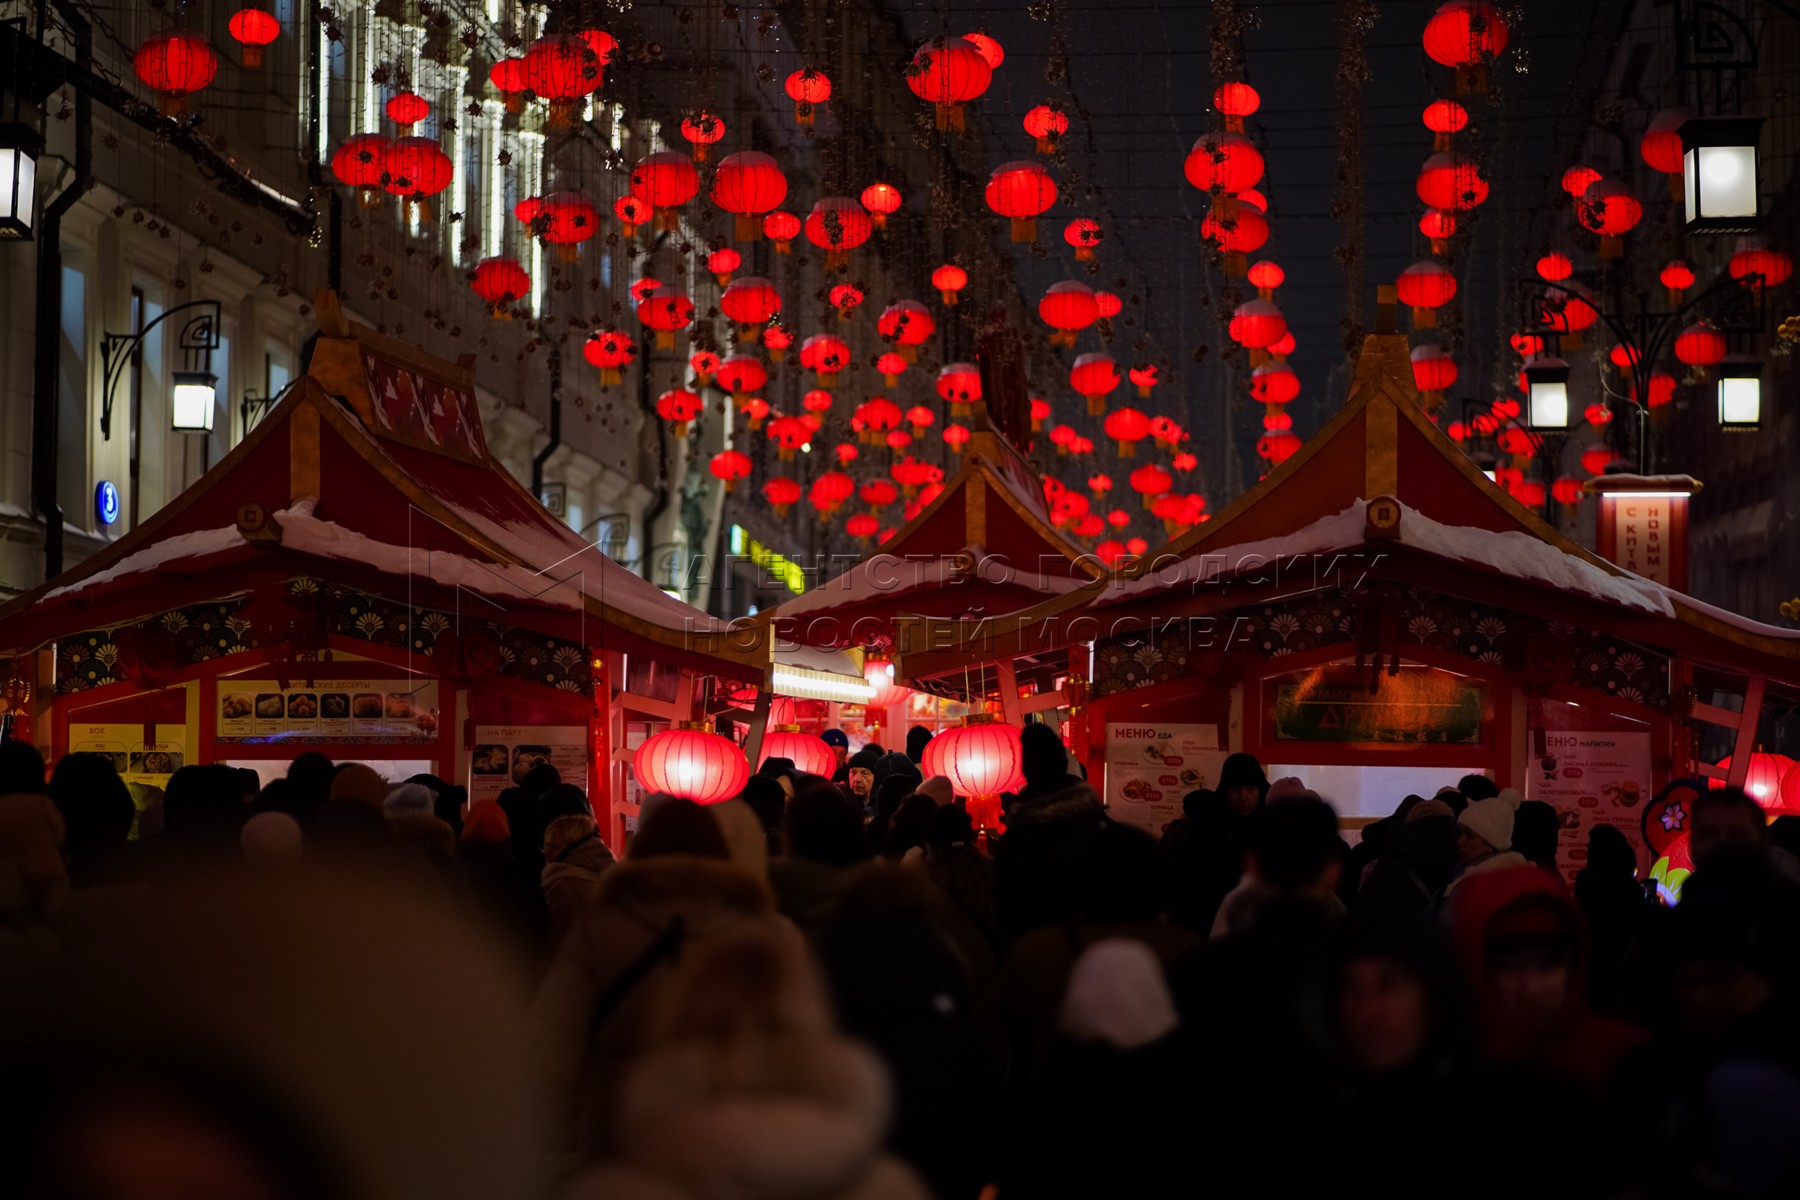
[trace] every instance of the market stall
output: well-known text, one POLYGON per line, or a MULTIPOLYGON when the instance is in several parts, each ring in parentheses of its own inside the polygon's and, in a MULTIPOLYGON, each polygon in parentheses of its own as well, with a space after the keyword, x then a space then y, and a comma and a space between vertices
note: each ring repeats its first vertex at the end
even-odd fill
POLYGON ((587 788, 611 838, 622 831, 622 732, 628 715, 669 723, 700 715, 708 676, 762 683, 768 670, 768 652, 734 646, 719 623, 626 570, 557 521, 488 454, 472 385, 472 358, 452 365, 348 320, 329 292, 318 298, 320 332, 307 369, 241 443, 177 501, 76 568, 0 608, 0 661, 10 657, 11 694, 31 717, 27 735, 54 757, 77 749, 111 752, 131 779, 156 785, 184 763, 230 762, 271 771, 303 749, 376 763, 395 778, 425 770, 467 784, 474 799, 496 794, 541 760, 587 788))
POLYGON ((1691 774, 1742 784, 1766 703, 1800 693, 1800 632, 1765 626, 1710 607, 1585 551, 1493 485, 1421 410, 1404 337, 1386 332, 1366 340, 1346 404, 1307 445, 1209 523, 1110 576, 987 624, 978 640, 945 623, 917 623, 901 631, 900 656, 926 674, 1006 657, 1035 658, 1061 650, 1091 663, 1092 701, 1077 749, 1116 814, 1155 830, 1178 814, 1183 794, 1212 784, 1225 753, 1248 750, 1277 774, 1298 774, 1354 820, 1384 815, 1402 798, 1478 771, 1560 809, 1566 857, 1579 854, 1593 822, 1617 824, 1643 849, 1641 805, 1670 779, 1691 774), (1730 763, 1710 765, 1721 745, 1730 763))

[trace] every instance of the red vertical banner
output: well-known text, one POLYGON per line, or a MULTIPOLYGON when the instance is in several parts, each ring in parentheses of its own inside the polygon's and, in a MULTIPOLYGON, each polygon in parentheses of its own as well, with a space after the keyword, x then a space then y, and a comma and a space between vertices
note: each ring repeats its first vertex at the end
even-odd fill
POLYGON ((590 658, 592 673, 592 708, 589 719, 589 749, 591 757, 589 776, 589 803, 595 814, 603 838, 616 855, 622 853, 622 844, 616 845, 615 816, 613 811, 610 676, 602 651, 593 650, 590 658))
POLYGON ((1597 552, 1613 564, 1685 593, 1688 583, 1688 511, 1691 494, 1700 485, 1685 476, 1663 477, 1616 476, 1589 481, 1589 490, 1599 493, 1600 505, 1597 523, 1597 552))

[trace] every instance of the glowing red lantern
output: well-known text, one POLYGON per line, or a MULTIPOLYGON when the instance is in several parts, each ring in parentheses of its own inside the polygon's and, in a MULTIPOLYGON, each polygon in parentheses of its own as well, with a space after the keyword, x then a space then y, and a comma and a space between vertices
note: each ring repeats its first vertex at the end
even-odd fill
POLYGON ((1568 279, 1573 273, 1573 263, 1567 256, 1560 253, 1552 252, 1537 259, 1536 269, 1541 278, 1551 282, 1561 282, 1568 279))
POLYGON ((842 267, 848 253, 867 242, 872 233, 873 223, 869 214, 857 201, 846 197, 827 197, 816 202, 804 223, 804 231, 809 241, 826 251, 827 268, 842 267))
POLYGON ((1692 269, 1684 261, 1674 260, 1663 267, 1659 274, 1659 280, 1667 291, 1670 304, 1679 304, 1683 292, 1694 285, 1696 277, 1692 269))
POLYGON ((723 158, 715 169, 711 197, 717 207, 736 216, 734 235, 738 241, 754 241, 764 223, 762 218, 778 209, 788 193, 788 182, 771 155, 757 151, 739 151, 723 158))
POLYGON ((774 245, 777 252, 783 254, 791 253, 791 241, 801 233, 803 226, 801 220, 794 214, 784 211, 776 211, 765 216, 762 221, 762 232, 774 245))
POLYGON ((526 89, 525 66, 523 58, 513 57, 498 60, 489 69, 489 79, 496 89, 502 93, 505 109, 509 113, 518 112, 522 95, 526 89))
POLYGON ((950 363, 941 369, 936 380, 936 392, 951 408, 951 415, 957 417, 967 417, 970 413, 970 406, 983 398, 979 369, 969 363, 950 363))
POLYGON ((614 329, 602 329, 591 335, 584 346, 583 352, 585 360, 600 370, 602 387, 620 384, 622 378, 622 369, 636 359, 637 352, 634 340, 628 333, 614 329))
POLYGON ((947 306, 955 306, 958 302, 958 294, 968 283, 968 273, 962 268, 952 264, 946 264, 934 269, 931 278, 932 285, 939 290, 942 302, 947 306))
POLYGON ((866 513, 857 513, 847 518, 845 525, 846 532, 860 541, 865 543, 879 531, 879 522, 877 518, 866 513))
POLYGON ((1254 399, 1267 405, 1281 406, 1288 403, 1298 396, 1300 389, 1298 377, 1286 363, 1272 362, 1252 370, 1251 393, 1254 399))
POLYGON ((881 353, 875 360, 875 369, 882 375, 885 386, 892 387, 896 386, 908 363, 904 355, 893 351, 881 353))
POLYGON ((1058 107, 1047 105, 1038 105, 1027 112, 1022 123, 1025 132, 1035 139, 1037 153, 1046 155, 1054 153, 1060 137, 1068 131, 1070 124, 1068 114, 1058 107))
POLYGON ((1268 241, 1270 228, 1267 218, 1260 212, 1240 202, 1235 208, 1211 212, 1201 220, 1201 237, 1224 254, 1226 273, 1235 277, 1244 274, 1244 261, 1247 255, 1261 249, 1268 241))
POLYGON ((933 104, 936 110, 936 127, 940 130, 964 130, 963 105, 983 94, 991 82, 992 69, 979 49, 963 37, 937 37, 919 47, 905 71, 907 85, 920 99, 933 104))
POLYGON ((1653 409, 1665 407, 1673 401, 1677 383, 1673 376, 1660 372, 1652 372, 1645 386, 1647 406, 1653 409))
POLYGON ((688 296, 676 289, 664 286, 652 290, 638 303, 636 311, 641 322, 654 331, 658 348, 673 348, 676 332, 692 323, 696 308, 688 296))
POLYGON ((1005 56, 1002 46, 992 36, 978 32, 962 34, 963 39, 975 47, 989 67, 990 71, 997 70, 1003 63, 1005 56))
POLYGON ((170 31, 149 37, 138 48, 133 59, 134 71, 141 81, 158 93, 158 110, 165 116, 177 117, 187 112, 186 98, 208 86, 217 75, 218 58, 205 39, 199 35, 178 31, 170 31))
POLYGON ((1140 364, 1129 369, 1128 378, 1137 389, 1140 398, 1148 398, 1159 380, 1158 369, 1154 364, 1140 364))
POLYGON ((1599 312, 1583 290, 1577 288, 1573 294, 1565 293, 1545 298, 1540 313, 1540 321, 1545 327, 1562 334, 1577 334, 1593 325, 1599 318, 1599 312))
POLYGON ((673 230, 679 227, 679 216, 675 210, 697 196, 699 185, 698 173, 690 158, 673 151, 665 151, 648 155, 635 166, 630 177, 630 192, 653 207, 660 229, 673 230))
POLYGON ((704 403, 701 397, 687 390, 673 389, 663 393, 656 402, 655 409, 659 417, 671 423, 673 437, 686 438, 687 426, 702 410, 704 403))
POLYGON ((968 717, 963 727, 941 732, 926 744, 921 768, 930 775, 943 775, 950 780, 956 794, 965 797, 971 822, 984 831, 999 828, 1002 793, 1021 791, 1024 784, 1020 732, 1013 726, 982 717, 968 717))
POLYGON ((1259 438, 1256 447, 1257 454, 1273 465, 1278 467, 1301 448, 1302 442, 1298 436, 1290 431, 1272 431, 1259 438))
POLYGON ((1574 198, 1579 199, 1593 183, 1602 178, 1599 171, 1587 165, 1578 164, 1567 168, 1560 178, 1560 185, 1563 191, 1574 198))
POLYGON ((415 206, 423 219, 430 219, 431 213, 427 199, 444 191, 454 179, 454 163, 434 139, 423 137, 404 137, 390 143, 384 156, 383 187, 390 193, 400 197, 415 206))
POLYGON ((235 13, 228 22, 228 33, 241 44, 241 62, 244 67, 260 67, 263 62, 263 48, 274 41, 280 33, 280 23, 271 13, 252 7, 247 7, 235 13))
MULTIPOLYGON (((1660 112, 1651 120, 1639 144, 1640 153, 1646 164, 1659 173, 1677 177, 1682 175, 1684 148, 1678 130, 1690 117, 1685 109, 1668 109, 1660 112)), ((1679 184, 1672 180, 1672 185, 1678 189, 1679 184)))
POLYGON ((1048 436, 1051 443, 1056 446, 1059 455, 1066 455, 1070 453, 1070 448, 1079 436, 1078 431, 1067 425, 1057 425, 1050 430, 1048 436))
POLYGON ((378 202, 385 167, 388 139, 380 134, 365 133, 349 136, 334 152, 331 159, 332 170, 341 183, 358 189, 363 207, 370 207, 378 202))
POLYGON ((654 214, 650 205, 639 197, 627 194, 614 201, 613 210, 621 225, 621 233, 627 238, 635 236, 639 226, 650 221, 654 214))
POLYGON ((1189 183, 1202 191, 1235 195, 1255 186, 1263 176, 1265 165, 1263 157, 1250 140, 1242 134, 1226 131, 1205 134, 1195 142, 1184 163, 1184 174, 1189 183))
POLYGON ((1079 261, 1091 261, 1095 258, 1094 249, 1104 240, 1104 230, 1098 221, 1083 217, 1072 220, 1065 226, 1064 240, 1075 249, 1075 258, 1079 261))
POLYGON ((772 361, 782 362, 787 348, 791 347, 795 336, 779 323, 774 323, 762 332, 762 341, 772 361))
POLYGON ((1122 379, 1115 361, 1105 353, 1089 353, 1078 356, 1072 365, 1069 378, 1070 386, 1086 398, 1089 415, 1100 416, 1105 410, 1105 398, 1120 385, 1122 379))
POLYGON ((1280 311, 1272 302, 1258 299, 1247 301, 1236 309, 1228 324, 1228 334, 1234 342, 1252 349, 1265 349, 1279 339, 1287 330, 1285 319, 1280 311))
POLYGON ((1124 407, 1108 414, 1103 424, 1106 435, 1117 443, 1119 456, 1125 458, 1134 457, 1136 443, 1149 435, 1150 419, 1146 414, 1134 408, 1124 407))
POLYGON ((721 361, 716 373, 719 386, 731 394, 735 402, 741 405, 748 394, 761 390, 767 382, 768 376, 767 370, 761 360, 751 355, 733 355, 721 361))
POLYGON ((926 342, 935 331, 935 322, 928 309, 921 303, 911 300, 900 300, 884 309, 877 322, 877 331, 883 339, 900 347, 900 353, 907 362, 916 359, 916 348, 926 342))
POLYGON ((1610 405, 1602 402, 1588 405, 1584 411, 1584 416, 1588 423, 1597 429, 1603 428, 1612 422, 1614 415, 1610 405))
POLYGON ((834 285, 828 294, 829 303, 838 310, 840 319, 847 320, 851 318, 854 310, 865 301, 865 291, 856 284, 847 282, 834 285))
POLYGON ((1457 218, 1455 214, 1429 207, 1421 216, 1418 225, 1419 230, 1430 241, 1432 253, 1444 253, 1447 241, 1456 234, 1457 218))
POLYGON ((834 470, 821 475, 814 483, 810 498, 815 507, 826 515, 836 512, 848 498, 855 493, 855 483, 847 473, 834 470))
POLYGON ((723 481, 727 492, 734 491, 737 483, 749 476, 752 470, 752 461, 749 456, 734 450, 726 449, 712 456, 709 465, 710 474, 723 481))
POLYGON ((1753 289, 1777 286, 1792 276, 1793 260, 1784 252, 1766 247, 1756 240, 1746 238, 1739 241, 1727 267, 1733 279, 1753 289))
POLYGON ((1620 238, 1638 224, 1643 212, 1642 205, 1626 185, 1619 181, 1603 179, 1592 184, 1576 207, 1577 218, 1584 228, 1601 236, 1601 258, 1616 258, 1621 251, 1620 238))
POLYGON ((876 479, 862 485, 858 492, 859 499, 870 506, 871 513, 877 512, 882 508, 895 502, 899 494, 895 484, 885 479, 876 479))
POLYGON ((839 372, 851 363, 852 356, 849 346, 842 340, 831 334, 818 334, 806 339, 802 346, 800 361, 802 367, 815 373, 820 386, 825 387, 835 386, 839 372))
POLYGON ((1563 476, 1555 480, 1551 487, 1551 495, 1558 503, 1567 507, 1578 505, 1585 495, 1583 481, 1571 476, 1563 476))
POLYGON ((742 255, 728 246, 709 252, 706 259, 707 270, 713 274, 717 282, 722 288, 729 285, 733 274, 742 264, 742 255))
POLYGON ((1586 449, 1580 457, 1581 467, 1590 475, 1597 476, 1603 474, 1608 466, 1620 457, 1617 451, 1610 447, 1602 444, 1595 444, 1586 449))
POLYGON ((864 677, 871 689, 870 706, 884 709, 898 705, 906 700, 910 690, 897 679, 893 661, 876 656, 869 656, 864 659, 864 677))
POLYGON ((945 443, 950 446, 954 453, 960 454, 972 435, 967 427, 954 423, 949 425, 943 430, 942 437, 945 443))
POLYGON ((1035 218, 1050 208, 1057 198, 1057 185, 1047 170, 1035 162, 1020 160, 1001 165, 992 174, 985 190, 985 198, 989 207, 998 214, 1009 218, 1011 223, 1011 240, 1015 243, 1031 242, 1035 237, 1035 218))
POLYGON ((932 410, 922 405, 916 405, 906 411, 905 418, 913 428, 916 435, 922 437, 926 431, 935 421, 935 415, 932 410))
POLYGON ((704 723, 693 723, 659 733, 645 740, 633 754, 633 772, 643 794, 668 794, 703 804, 716 804, 740 795, 751 774, 743 752, 733 740, 705 730, 704 723))
POLYGON ((1167 493, 1173 485, 1173 476, 1166 470, 1154 464, 1136 468, 1128 478, 1129 486, 1141 495, 1145 509, 1150 508, 1155 498, 1167 493))
POLYGON ((1215 89, 1212 99, 1214 108, 1226 117, 1225 126, 1228 131, 1242 132, 1244 118, 1260 109, 1260 95, 1253 86, 1242 82, 1227 82, 1215 89))
POLYGON ((726 132, 726 126, 721 118, 707 110, 703 109, 684 118, 680 127, 683 137, 690 142, 693 161, 702 164, 708 160, 710 146, 722 140, 726 132))
POLYGON ((1415 329, 1436 327, 1437 322, 1436 309, 1454 299, 1457 287, 1455 276, 1446 268, 1432 260, 1422 260, 1406 268, 1396 281, 1397 294, 1401 302, 1406 304, 1412 309, 1412 322, 1415 329))
MULTIPOLYGON (((1765 809, 1783 809, 1783 785, 1785 778, 1795 768, 1795 760, 1785 755, 1755 750, 1751 755, 1743 789, 1765 809)), ((1726 786, 1722 779, 1708 779, 1708 790, 1719 790, 1726 786)), ((1728 771, 1732 761, 1731 756, 1727 756, 1714 765, 1728 771)))
POLYGON ((423 97, 411 92, 401 92, 390 98, 384 107, 386 116, 404 131, 426 118, 430 111, 430 105, 423 97))
POLYGON ((1032 430, 1039 433, 1042 429, 1043 422, 1049 419, 1052 414, 1051 408, 1048 402, 1040 398, 1032 397, 1029 401, 1029 407, 1032 430))
POLYGON ((831 94, 832 86, 828 75, 809 66, 790 74, 785 83, 785 91, 794 102, 795 121, 799 125, 815 125, 815 106, 826 102, 831 94))
POLYGON ((529 90, 548 102, 548 124, 552 127, 568 127, 572 122, 573 114, 584 98, 602 85, 603 70, 600 58, 584 39, 574 36, 553 34, 541 37, 531 45, 524 58, 524 79, 529 90))
POLYGON ((1099 543, 1095 549, 1095 554, 1106 567, 1116 567, 1125 556, 1125 548, 1123 543, 1109 539, 1099 543))
POLYGON ((860 203, 871 216, 875 229, 884 228, 888 216, 897 211, 901 207, 902 198, 898 189, 892 185, 884 182, 877 182, 865 188, 860 195, 860 203))
POLYGON ((1056 332, 1049 339, 1052 344, 1074 346, 1079 331, 1093 324, 1099 318, 1091 287, 1077 281, 1067 280, 1051 284, 1038 304, 1039 317, 1056 332))
POLYGON ((593 205, 578 193, 564 192, 541 198, 531 198, 515 206, 515 216, 531 228, 534 235, 554 248, 560 261, 571 262, 576 260, 580 243, 593 237, 599 231, 600 215, 593 205))
POLYGON ((1438 99, 1427 105, 1422 114, 1422 122, 1434 135, 1433 150, 1440 152, 1450 150, 1451 135, 1464 129, 1470 120, 1468 110, 1461 104, 1449 99, 1438 99))
POLYGON ((1282 285, 1285 280, 1285 272, 1276 262, 1269 260, 1261 260, 1249 267, 1247 274, 1248 281, 1258 290, 1259 298, 1266 300, 1272 299, 1274 291, 1282 285))
POLYGON ((1509 29, 1498 8, 1481 0, 1449 0, 1440 6, 1426 25, 1422 40, 1427 55, 1440 64, 1455 68, 1459 94, 1483 88, 1485 66, 1505 51, 1509 38, 1509 29))
POLYGON ((749 430, 755 431, 761 429, 764 419, 769 416, 771 409, 767 402, 760 397, 748 397, 741 403, 740 410, 747 418, 749 430))
POLYGON ((693 352, 689 359, 689 364, 696 377, 699 385, 704 386, 710 383, 722 364, 720 356, 714 351, 704 349, 693 352))
POLYGON ((1444 393, 1457 379, 1458 369, 1453 359, 1437 345, 1427 344, 1412 349, 1410 356, 1416 385, 1424 395, 1425 405, 1434 410, 1444 402, 1444 393))
POLYGON ((721 293, 719 304, 721 312, 736 324, 740 341, 755 343, 763 328, 781 312, 782 302, 780 294, 771 281, 763 277, 745 276, 733 280, 721 293))
POLYGON ((1704 321, 1688 327, 1675 339, 1674 348, 1676 356, 1680 361, 1689 366, 1703 369, 1716 364, 1724 358, 1728 350, 1727 339, 1717 328, 1704 321))
MULTIPOLYGON (((810 441, 812 429, 802 418, 790 415, 780 415, 769 421, 766 434, 777 446, 779 460, 790 461, 794 458, 795 452, 810 441)), ((813 500, 817 508, 819 496, 815 489, 813 500)))
POLYGON ((1422 167, 1416 183, 1416 194, 1426 206, 1452 212, 1461 212, 1475 208, 1487 198, 1490 186, 1481 176, 1478 163, 1472 158, 1459 152, 1451 151, 1434 154, 1428 158, 1422 167))
POLYGON ((491 316, 506 317, 508 308, 530 295, 531 277, 514 258, 497 256, 483 259, 476 265, 471 277, 471 289, 487 303, 491 316))

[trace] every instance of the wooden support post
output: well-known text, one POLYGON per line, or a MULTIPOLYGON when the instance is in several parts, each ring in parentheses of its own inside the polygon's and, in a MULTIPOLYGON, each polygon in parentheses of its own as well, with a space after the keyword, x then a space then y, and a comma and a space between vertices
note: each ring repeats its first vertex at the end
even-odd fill
POLYGON ((1023 725, 1023 714, 1018 693, 1018 687, 1014 665, 1010 658, 1003 658, 994 663, 997 678, 1003 717, 1007 723, 1017 727, 1023 725))
POLYGON ((757 766, 766 733, 773 697, 773 669, 771 665, 766 674, 764 684, 759 690, 752 715, 749 722, 745 748, 746 757, 753 772, 757 766))

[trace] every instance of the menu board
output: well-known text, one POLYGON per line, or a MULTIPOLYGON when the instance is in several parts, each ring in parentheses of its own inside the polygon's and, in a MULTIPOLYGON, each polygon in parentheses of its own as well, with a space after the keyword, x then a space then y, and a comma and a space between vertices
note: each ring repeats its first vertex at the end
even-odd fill
POLYGON ((1166 824, 1182 815, 1182 799, 1188 792, 1213 787, 1226 754, 1219 746, 1218 727, 1214 724, 1151 724, 1129 721, 1109 721, 1106 727, 1106 803, 1111 817, 1159 835, 1166 824))
POLYGON ((1651 735, 1647 732, 1561 731, 1543 730, 1538 744, 1542 751, 1529 774, 1528 797, 1554 805, 1559 818, 1558 868, 1570 882, 1586 861, 1588 831, 1597 824, 1617 826, 1637 852, 1640 872, 1649 866, 1641 828, 1643 807, 1651 797, 1651 735))
POLYGON ((521 784, 531 769, 546 762, 558 769, 562 782, 586 789, 588 769, 587 728, 580 725, 564 726, 518 725, 514 726, 477 726, 470 756, 469 803, 496 798, 506 789, 521 784))
POLYGON ((143 723, 92 724, 71 722, 69 730, 69 748, 71 753, 97 753, 107 755, 120 775, 129 783, 141 783, 160 788, 165 787, 170 774, 187 764, 187 726, 162 724, 152 728, 153 740, 145 741, 146 727, 143 723))
POLYGON ((436 742, 439 716, 436 680, 317 680, 311 685, 284 688, 272 680, 235 679, 218 683, 217 742, 320 741, 386 744, 423 744, 436 742))

